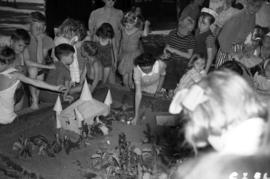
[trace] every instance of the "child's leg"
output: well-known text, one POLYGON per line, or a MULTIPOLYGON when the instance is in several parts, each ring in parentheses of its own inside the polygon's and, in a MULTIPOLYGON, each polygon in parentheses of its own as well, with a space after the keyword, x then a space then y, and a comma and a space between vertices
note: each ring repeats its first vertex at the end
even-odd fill
POLYGON ((111 67, 104 67, 103 74, 103 83, 107 83, 108 81, 109 76, 111 73, 111 67))
POLYGON ((130 73, 128 75, 128 80, 129 88, 133 89, 134 88, 133 75, 134 74, 130 73))
MULTIPOLYGON (((37 89, 35 87, 31 86, 29 86, 30 93, 31 97, 31 104, 30 108, 33 109, 37 109, 39 108, 38 103, 37 93, 37 89)), ((29 67, 28 69, 29 77, 33 79, 36 79, 37 77, 37 70, 38 72, 37 68, 29 67)))
POLYGON ((126 74, 123 74, 122 78, 123 76, 123 83, 125 87, 129 87, 129 76, 126 72, 126 74))
MULTIPOLYGON (((41 74, 37 76, 37 80, 43 81, 44 79, 44 74, 41 74)), ((37 101, 39 104, 39 98, 40 90, 38 89, 36 89, 36 95, 37 101)))

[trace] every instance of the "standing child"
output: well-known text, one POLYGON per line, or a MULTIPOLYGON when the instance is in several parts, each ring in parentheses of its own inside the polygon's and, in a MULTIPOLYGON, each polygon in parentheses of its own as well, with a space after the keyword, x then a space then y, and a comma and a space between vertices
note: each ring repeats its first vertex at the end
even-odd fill
MULTIPOLYGON (((48 51, 54 47, 54 43, 52 39, 47 35, 45 34, 46 26, 46 19, 44 15, 39 12, 35 11, 37 12, 32 12, 30 15, 30 36, 31 38, 30 43, 28 47, 30 59, 33 62, 37 62, 41 64, 45 64, 45 59, 48 55, 48 51)), ((39 107, 38 102, 39 104, 39 90, 31 86, 29 87, 32 101, 31 108, 34 109, 38 109, 39 107)), ((30 77, 34 79, 44 80, 44 71, 35 67, 28 67, 29 78, 30 77)))
POLYGON ((175 93, 179 91, 180 90, 187 88, 187 89, 191 87, 194 83, 198 83, 202 78, 202 77, 206 76, 206 71, 204 70, 206 61, 206 59, 201 55, 195 54, 191 60, 190 64, 192 68, 181 78, 175 90, 175 93))
POLYGON ((14 68, 15 66, 14 61, 15 63, 15 58, 16 54, 15 53, 11 48, 7 47, 4 47, 0 49, 0 115, 0 124, 7 124, 13 122, 16 117, 16 115, 14 111, 14 104, 15 106, 14 98, 15 92, 20 82, 23 82, 37 87, 46 89, 54 91, 62 91, 66 88, 60 85, 59 86, 51 85, 39 80, 33 79, 27 77, 16 69, 14 68))
POLYGON ((81 81, 81 75, 83 72, 84 67, 83 63, 80 63, 80 59, 78 58, 77 49, 80 48, 81 42, 86 36, 86 30, 83 24, 79 21, 69 18, 67 18, 59 27, 56 31, 56 36, 54 40, 56 46, 65 43, 69 44, 73 46, 75 50, 73 63, 69 66, 70 70, 71 80, 73 84, 80 83, 81 85, 83 81, 81 81))
POLYGON ((143 23, 141 19, 133 12, 128 12, 124 17, 122 21, 123 25, 122 34, 122 38, 120 48, 120 63, 118 69, 119 72, 122 76, 123 82, 125 87, 133 88, 134 84, 133 86, 132 74, 134 63, 134 59, 140 55, 143 51, 142 45, 140 40, 143 35, 146 36, 147 34, 148 22, 145 26, 145 30, 143 32, 141 29, 142 23, 143 23))
POLYGON ((102 66, 100 62, 101 61, 98 61, 96 57, 98 52, 97 46, 96 42, 90 41, 84 41, 81 47, 81 55, 87 59, 87 64, 85 68, 87 77, 91 82, 91 86, 90 88, 92 93, 94 91, 100 80, 102 80, 102 66))
POLYGON ((116 59, 114 59, 113 51, 112 40, 114 37, 114 31, 112 25, 108 23, 104 23, 97 29, 96 34, 97 38, 98 38, 97 42, 98 50, 97 58, 101 63, 103 66, 103 77, 102 81, 103 83, 107 83, 109 80, 109 76, 111 75, 112 69, 112 68, 116 66, 116 59))

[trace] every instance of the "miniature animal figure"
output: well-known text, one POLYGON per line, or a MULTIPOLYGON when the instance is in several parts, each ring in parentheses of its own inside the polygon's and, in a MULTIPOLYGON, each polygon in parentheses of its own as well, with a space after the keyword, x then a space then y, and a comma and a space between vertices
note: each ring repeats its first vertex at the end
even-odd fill
POLYGON ((12 149, 18 153, 16 154, 20 157, 26 158, 28 157, 32 157, 32 147, 31 143, 28 138, 23 138, 25 137, 20 136, 18 140, 19 141, 16 141, 13 145, 12 149))
POLYGON ((77 150, 78 148, 79 150, 80 146, 82 140, 82 136, 80 136, 80 138, 75 142, 72 141, 69 137, 65 136, 64 139, 63 143, 66 154, 69 154, 71 150, 76 148, 77 150))

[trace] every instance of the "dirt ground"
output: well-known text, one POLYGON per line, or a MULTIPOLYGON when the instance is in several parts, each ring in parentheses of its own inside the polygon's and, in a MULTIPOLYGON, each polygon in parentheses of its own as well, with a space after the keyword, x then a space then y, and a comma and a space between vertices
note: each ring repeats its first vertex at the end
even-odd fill
MULTIPOLYGON (((152 97, 145 97, 142 103, 145 112, 146 118, 140 121, 138 125, 134 126, 118 121, 113 121, 112 130, 109 135, 95 138, 89 141, 89 144, 73 151, 68 155, 64 152, 58 153, 54 159, 44 155, 35 155, 31 158, 18 158, 12 148, 13 143, 21 136, 28 137, 38 135, 42 135, 46 137, 50 140, 54 140, 54 135, 56 131, 54 113, 51 106, 35 112, 20 116, 18 120, 9 125, 0 127, 0 153, 6 156, 27 170, 40 175, 47 179, 77 179, 84 178, 83 175, 90 165, 89 163, 91 155, 100 149, 112 149, 116 147, 118 143, 118 135, 123 132, 126 134, 127 140, 137 147, 142 148, 149 147, 149 144, 142 144, 142 142, 145 137, 142 131, 146 130, 146 124, 150 124, 153 133, 158 134, 162 127, 158 127, 156 124, 155 116, 161 113, 164 114, 168 110, 169 102, 168 100, 159 99, 155 99, 152 97)), ((117 88, 111 88, 112 97, 114 102, 113 105, 119 105, 124 95, 129 104, 133 104, 133 93, 117 88)), ((101 88, 93 95, 97 99, 103 101, 107 92, 107 88, 101 88)), ((0 179, 2 174, 0 170, 0 179)), ((2 178, 7 178, 6 176, 2 178)))

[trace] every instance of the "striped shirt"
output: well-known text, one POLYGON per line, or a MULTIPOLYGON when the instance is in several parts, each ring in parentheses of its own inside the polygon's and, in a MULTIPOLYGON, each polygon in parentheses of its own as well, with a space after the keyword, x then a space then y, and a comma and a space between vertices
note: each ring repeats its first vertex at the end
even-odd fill
MULTIPOLYGON (((196 43, 194 36, 192 35, 191 34, 186 36, 182 37, 177 34, 177 29, 175 29, 170 32, 168 36, 167 43, 169 46, 175 49, 186 53, 191 49, 195 49, 196 43)), ((171 59, 182 60, 188 60, 186 58, 173 53, 172 55, 171 53, 171 59)))

